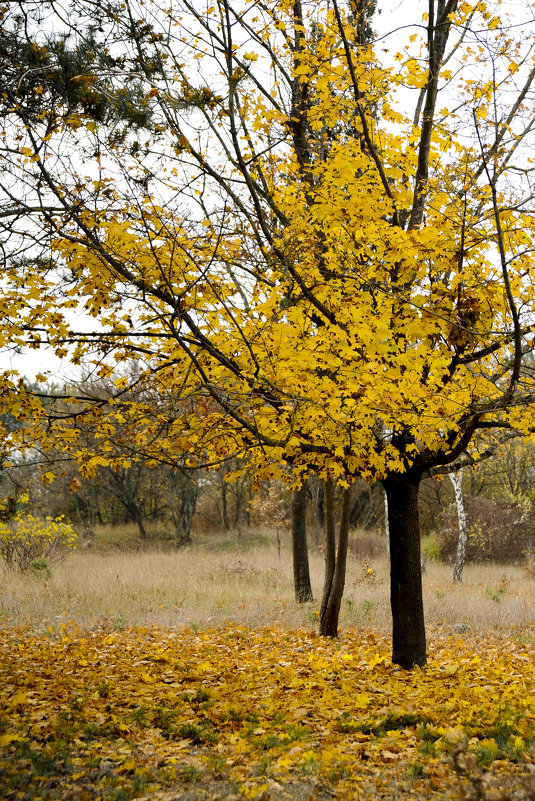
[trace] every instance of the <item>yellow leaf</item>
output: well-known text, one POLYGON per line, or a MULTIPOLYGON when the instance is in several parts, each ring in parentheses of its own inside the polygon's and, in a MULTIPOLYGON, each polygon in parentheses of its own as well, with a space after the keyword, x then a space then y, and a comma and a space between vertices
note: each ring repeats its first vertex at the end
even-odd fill
POLYGON ((26 692, 17 692, 9 699, 9 703, 12 709, 17 706, 24 705, 28 702, 28 698, 26 692))
POLYGON ((378 654, 377 654, 371 658, 369 662, 369 669, 372 670, 377 666, 381 664, 384 664, 385 660, 386 659, 378 654))
POLYGON ((0 747, 4 747, 8 745, 13 742, 27 742, 29 738, 20 735, 14 734, 5 734, 0 736, 0 747))

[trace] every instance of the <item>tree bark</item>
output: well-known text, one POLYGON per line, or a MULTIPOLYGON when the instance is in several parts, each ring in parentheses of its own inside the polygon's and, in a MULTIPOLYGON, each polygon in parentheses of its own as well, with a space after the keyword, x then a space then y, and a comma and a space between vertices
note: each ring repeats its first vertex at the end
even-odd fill
POLYGON ((311 476, 307 482, 308 494, 312 504, 313 522, 313 532, 314 544, 318 547, 320 540, 320 531, 325 527, 324 496, 324 482, 316 476, 311 476))
POLYGON ((228 515, 228 504, 227 506, 228 492, 227 494, 228 487, 226 482, 224 476, 220 476, 222 511, 223 525, 226 531, 230 531, 230 523, 228 515))
POLYGON ((171 515, 174 525, 175 530, 176 544, 180 546, 191 542, 191 528, 197 502, 198 491, 197 487, 191 479, 183 479, 176 482, 175 487, 176 498, 174 504, 171 505, 171 515))
POLYGON ((320 634, 324 636, 338 637, 338 621, 345 583, 351 506, 351 486, 344 490, 338 541, 338 547, 335 555, 334 493, 334 487, 331 481, 325 483, 325 505, 327 526, 326 565, 324 590, 320 615, 320 634))
POLYGON ((387 496, 390 543, 391 603, 393 625, 393 647, 392 662, 406 669, 426 665, 426 637, 424 619, 421 570, 420 537, 418 498, 421 473, 407 473, 400 475, 393 475, 382 482, 387 496))
POLYGON ((384 510, 385 526, 384 524, 386 541, 387 554, 390 559, 390 532, 389 528, 388 507, 388 497, 385 489, 384 500, 384 510))
POLYGON ((305 481, 300 489, 293 492, 291 509, 292 523, 292 539, 293 561, 294 581, 296 600, 300 603, 311 602, 313 598, 310 579, 308 553, 306 522, 307 489, 305 481))
POLYGON ((450 473, 450 477, 454 490, 457 509, 459 534, 455 565, 453 575, 453 582, 462 583, 462 575, 465 559, 467 540, 467 528, 466 517, 462 487, 462 469, 457 473, 450 473))
POLYGON ((141 510, 136 506, 132 505, 131 507, 126 507, 131 510, 130 513, 133 520, 137 524, 141 539, 147 539, 147 535, 141 510))
POLYGON ((320 613, 320 634, 322 626, 321 622, 324 618, 334 575, 336 563, 336 541, 335 518, 335 499, 334 482, 330 479, 324 481, 325 538, 325 564, 324 583, 320 613))

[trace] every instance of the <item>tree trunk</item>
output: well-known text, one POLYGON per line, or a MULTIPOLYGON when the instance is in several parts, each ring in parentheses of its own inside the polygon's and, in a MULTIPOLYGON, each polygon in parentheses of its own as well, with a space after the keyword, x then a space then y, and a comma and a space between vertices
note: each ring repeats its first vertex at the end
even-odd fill
POLYGON ((335 489, 333 479, 327 479, 324 483, 325 536, 325 564, 324 583, 320 613, 320 633, 321 631, 321 622, 324 618, 334 575, 336 563, 336 541, 335 518, 335 489))
POLYGON ((465 561, 466 548, 467 542, 467 528, 466 517, 462 487, 462 469, 457 473, 450 473, 450 478, 454 488, 457 510, 459 535, 453 577, 454 582, 462 582, 462 573, 465 561))
POLYGON ((300 489, 293 492, 291 509, 292 523, 292 540, 294 581, 296 600, 300 603, 311 602, 313 597, 310 581, 306 523, 307 489, 305 481, 300 489))
POLYGON ((197 487, 190 478, 177 485, 175 491, 177 497, 174 506, 171 506, 171 516, 174 524, 176 543, 180 546, 191 542, 191 529, 196 507, 198 492, 197 487))
POLYGON ((390 543, 391 602, 393 624, 393 662, 406 669, 426 665, 426 639, 424 619, 420 553, 420 532, 418 502, 418 493, 422 474, 407 473, 402 475, 393 475, 382 482, 387 496, 390 543))
POLYGON ((132 506, 132 515, 134 520, 137 524, 141 539, 147 539, 147 535, 146 530, 144 525, 143 516, 140 509, 138 507, 132 506))
POLYGON ((240 484, 239 480, 234 486, 234 512, 233 519, 232 528, 240 530, 241 524, 242 500, 242 490, 243 488, 240 484))
POLYGON ((222 511, 223 525, 226 531, 230 531, 230 523, 228 515, 228 507, 227 503, 228 497, 228 487, 224 477, 221 477, 221 491, 222 511))
POLYGON ((325 581, 320 616, 320 634, 324 636, 338 637, 338 621, 345 583, 351 504, 351 487, 344 490, 337 551, 335 552, 334 486, 332 481, 326 481, 325 487, 326 541, 325 581))
POLYGON ((390 559, 390 533, 389 528, 388 505, 388 497, 385 489, 384 498, 384 505, 385 531, 387 554, 390 559))
POLYGON ((246 526, 249 530, 251 526, 251 507, 253 494, 252 491, 252 483, 250 475, 247 482, 247 502, 244 508, 244 522, 246 526))
POLYGON ((320 531, 325 527, 324 496, 324 482, 316 476, 312 476, 307 482, 308 493, 312 503, 313 523, 313 530, 314 544, 318 547, 320 540, 320 531))

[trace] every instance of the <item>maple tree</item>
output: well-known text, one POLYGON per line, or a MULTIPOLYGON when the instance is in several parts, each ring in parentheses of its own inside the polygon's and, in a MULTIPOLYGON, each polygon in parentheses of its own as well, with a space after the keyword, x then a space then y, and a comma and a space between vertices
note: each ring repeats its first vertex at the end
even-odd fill
MULTIPOLYGON (((422 476, 466 457, 477 462, 477 430, 490 439, 504 429, 530 434, 534 376, 526 355, 532 350, 533 276, 530 143, 532 135, 533 25, 526 5, 526 25, 512 25, 507 5, 430 0, 425 14, 406 22, 396 36, 369 37, 370 7, 360 1, 306 4, 293 0, 243 4, 226 0, 201 7, 184 0, 148 7, 128 0, 113 14, 105 3, 74 2, 71 26, 98 10, 108 51, 120 45, 120 59, 103 70, 89 69, 79 78, 110 99, 135 76, 151 116, 150 133, 101 128, 91 116, 47 101, 47 82, 33 82, 31 104, 7 85, 1 98, 4 127, 2 190, 6 259, 1 337, 3 346, 49 346, 78 364, 92 360, 101 374, 111 374, 125 359, 136 356, 164 398, 196 399, 166 417, 165 403, 152 415, 123 399, 125 378, 116 379, 117 394, 103 407, 87 396, 78 399, 78 412, 33 431, 42 442, 62 442, 90 469, 113 460, 105 445, 117 426, 132 421, 131 437, 158 449, 190 454, 191 465, 240 455, 259 476, 289 477, 296 487, 310 474, 348 486, 355 477, 382 482, 388 499, 394 662, 406 667, 425 664, 426 644, 421 591, 418 492, 422 476), (86 413, 100 429, 98 454, 76 445, 76 419, 86 413), (90 323, 75 327, 72 314, 82 306, 90 323), (41 115, 33 114, 35 98, 43 97, 41 115)), ((3 373, 3 403, 21 418, 44 419, 40 399, 3 373)), ((344 529, 326 597, 334 605, 330 631, 335 634, 343 581, 344 529)))

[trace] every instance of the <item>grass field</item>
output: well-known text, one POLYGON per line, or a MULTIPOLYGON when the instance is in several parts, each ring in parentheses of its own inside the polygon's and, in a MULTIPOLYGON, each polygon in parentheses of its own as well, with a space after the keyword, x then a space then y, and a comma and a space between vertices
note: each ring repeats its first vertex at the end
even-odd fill
MULTIPOLYGON (((51 577, 21 575, 3 568, 0 577, 0 623, 9 627, 25 625, 42 630, 69 621, 86 628, 105 622, 120 629, 131 625, 198 626, 217 626, 227 622, 256 627, 275 625, 292 629, 305 627, 314 630, 323 580, 323 555, 318 551, 311 550, 310 565, 315 602, 301 607, 294 602, 290 543, 287 535, 281 537, 280 551, 274 534, 267 532, 227 537, 202 537, 190 547, 179 549, 137 549, 131 530, 115 532, 103 529, 91 549, 81 548, 65 561, 53 565, 51 577)), ((452 566, 428 562, 423 581, 427 623, 437 626, 469 627, 473 632, 486 632, 501 628, 520 631, 535 621, 535 581, 521 566, 466 566, 462 585, 452 583, 452 566)), ((380 539, 370 541, 370 533, 360 535, 361 546, 358 533, 353 535, 341 619, 341 627, 369 626, 386 633, 390 627, 388 564, 380 539), (362 552, 380 552, 376 558, 365 557, 362 552)))
MULTIPOLYGON (((241 801, 248 798, 263 801, 371 801, 375 799, 461 799, 465 801, 532 801, 535 797, 535 580, 520 567, 467 566, 463 585, 451 584, 451 566, 428 563, 424 583, 430 658, 426 667, 407 672, 391 665, 387 562, 380 539, 358 534, 353 538, 339 638, 334 641, 317 636, 317 603, 300 606, 294 602, 289 541, 267 532, 227 537, 200 537, 189 547, 178 550, 137 544, 131 531, 100 531, 92 545, 53 567, 51 575, 22 575, 2 568, 0 604, 0 800, 15 801, 241 801)), ((313 591, 319 597, 323 568, 322 553, 311 551, 313 591)))

